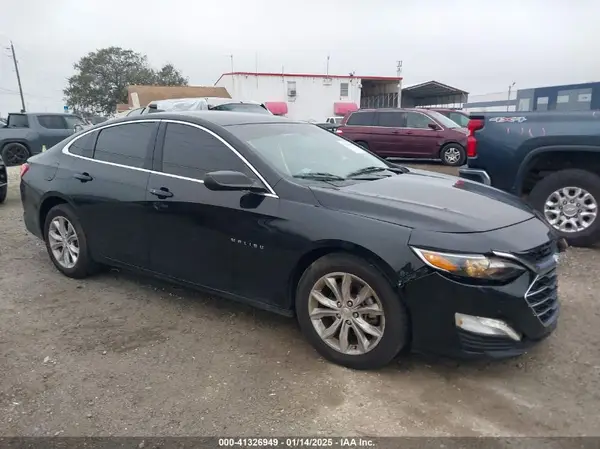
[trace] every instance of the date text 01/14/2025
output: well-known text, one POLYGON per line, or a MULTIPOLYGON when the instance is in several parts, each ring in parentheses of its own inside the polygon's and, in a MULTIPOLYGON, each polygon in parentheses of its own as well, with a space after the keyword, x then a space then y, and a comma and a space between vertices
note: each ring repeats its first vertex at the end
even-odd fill
POLYGON ((375 443, 372 439, 364 438, 325 438, 292 437, 288 438, 218 438, 218 447, 310 447, 374 447, 375 443))

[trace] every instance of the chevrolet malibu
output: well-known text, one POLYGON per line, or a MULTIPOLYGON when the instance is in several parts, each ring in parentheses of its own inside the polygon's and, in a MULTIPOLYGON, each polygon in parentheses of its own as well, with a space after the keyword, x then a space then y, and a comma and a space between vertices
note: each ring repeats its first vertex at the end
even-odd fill
POLYGON ((559 310, 556 263, 563 246, 550 229, 520 200, 490 187, 449 176, 393 165, 343 138, 311 124, 296 122, 274 116, 233 112, 159 113, 119 119, 81 131, 45 152, 32 157, 22 166, 20 190, 27 230, 45 241, 51 262, 66 276, 81 279, 108 265, 127 268, 297 318, 305 338, 328 360, 354 369, 373 369, 387 364, 405 349, 458 357, 504 357, 518 355, 549 335, 556 327, 559 310))

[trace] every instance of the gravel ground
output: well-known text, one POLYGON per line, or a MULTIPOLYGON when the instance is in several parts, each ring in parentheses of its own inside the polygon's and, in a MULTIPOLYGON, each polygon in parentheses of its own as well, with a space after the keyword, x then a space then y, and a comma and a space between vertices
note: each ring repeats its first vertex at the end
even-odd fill
POLYGON ((81 281, 69 279, 58 273, 50 262, 42 243, 25 231, 18 191, 17 168, 10 168, 11 180, 8 199, 0 208, 0 436, 70 435, 74 436, 269 435, 473 436, 477 435, 534 436, 599 435, 598 414, 600 407, 600 313, 598 303, 600 252, 596 249, 569 249, 560 269, 562 316, 557 332, 527 355, 510 361, 463 363, 410 356, 378 372, 355 372, 323 361, 304 340, 293 320, 126 273, 112 272, 81 281))

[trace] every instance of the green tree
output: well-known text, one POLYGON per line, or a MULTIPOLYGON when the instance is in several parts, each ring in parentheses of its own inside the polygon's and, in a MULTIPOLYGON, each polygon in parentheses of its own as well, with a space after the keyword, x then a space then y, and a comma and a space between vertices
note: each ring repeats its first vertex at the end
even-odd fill
POLYGON ((64 93, 66 102, 69 107, 76 110, 108 115, 114 112, 118 103, 128 103, 127 86, 136 84, 143 85, 187 85, 187 80, 172 64, 168 64, 158 71, 154 71, 149 65, 146 56, 136 52, 118 47, 109 47, 89 53, 74 64, 75 74, 69 78, 64 93))

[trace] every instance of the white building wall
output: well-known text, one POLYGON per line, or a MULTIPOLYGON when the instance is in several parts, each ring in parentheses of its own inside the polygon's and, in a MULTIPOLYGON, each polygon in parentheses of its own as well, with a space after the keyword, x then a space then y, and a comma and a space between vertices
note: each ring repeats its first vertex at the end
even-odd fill
POLYGON ((215 85, 225 87, 234 99, 263 102, 286 102, 288 106, 288 112, 287 117, 298 120, 322 122, 328 117, 334 115, 334 102, 352 102, 359 106, 361 93, 360 84, 361 80, 357 78, 334 78, 326 79, 319 77, 270 76, 262 75, 238 75, 224 75, 215 85), (296 96, 292 97, 288 96, 289 82, 295 82, 296 96), (341 83, 348 83, 348 97, 341 97, 341 83))
POLYGON ((483 103, 500 101, 515 100, 517 99, 517 89, 512 89, 509 99, 508 91, 502 92, 498 92, 475 95, 469 94, 467 106, 462 109, 466 112, 471 112, 475 111, 484 112, 495 112, 516 111, 516 106, 510 106, 502 105, 503 106, 494 105, 486 106, 482 105, 480 106, 476 103, 483 103))

